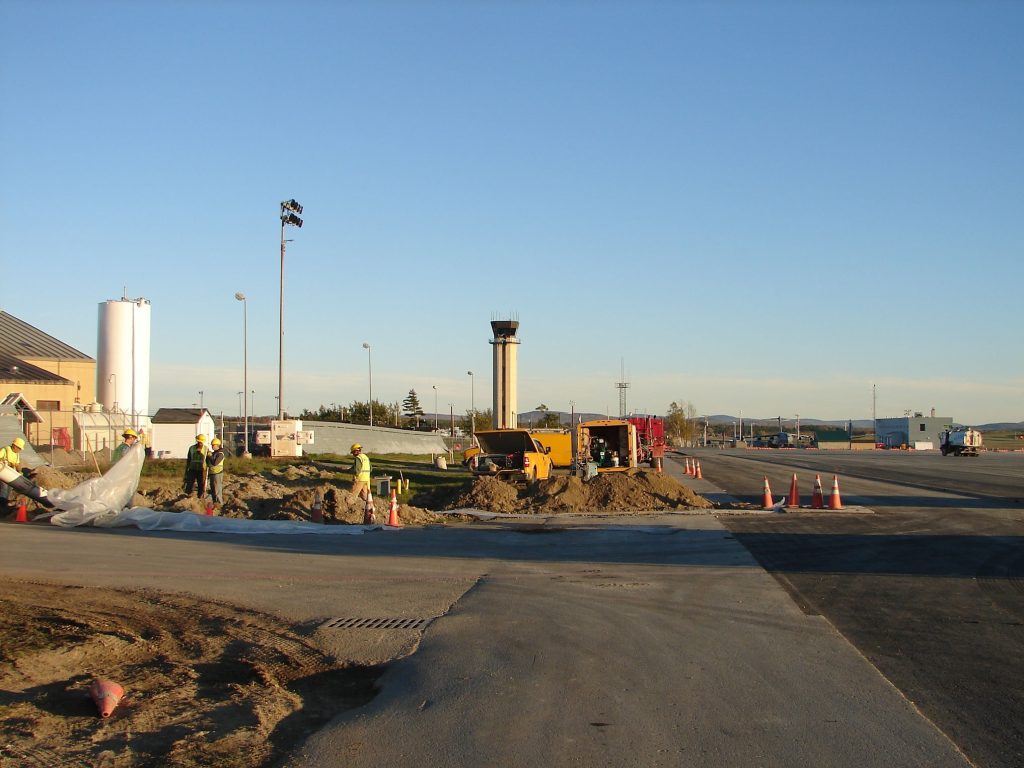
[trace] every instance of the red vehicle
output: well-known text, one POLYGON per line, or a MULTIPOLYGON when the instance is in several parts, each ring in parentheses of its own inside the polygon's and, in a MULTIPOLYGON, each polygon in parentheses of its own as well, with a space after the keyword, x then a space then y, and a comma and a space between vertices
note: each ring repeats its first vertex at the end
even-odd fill
POLYGON ((657 461, 664 458, 666 448, 664 419, 660 417, 645 415, 647 416, 630 416, 626 418, 636 429, 638 445, 638 462, 647 462, 653 467, 657 461))

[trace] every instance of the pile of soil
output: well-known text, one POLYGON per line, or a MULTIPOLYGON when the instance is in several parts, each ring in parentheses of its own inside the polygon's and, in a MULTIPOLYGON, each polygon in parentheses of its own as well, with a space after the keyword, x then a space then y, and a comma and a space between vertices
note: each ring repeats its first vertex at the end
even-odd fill
POLYGON ((347 666, 330 657, 273 616, 204 599, 198 611, 195 599, 143 590, 116 590, 0 580, 0 765, 87 765, 114 768, 143 765, 188 768, 195 766, 250 767, 275 765, 299 739, 319 728, 339 713, 372 700, 382 668, 347 666), (122 685, 125 695, 111 717, 102 720, 87 691, 98 676, 122 685))
POLYGON ((469 491, 460 495, 449 504, 448 509, 471 508, 504 513, 533 513, 537 514, 606 512, 629 513, 654 511, 709 508, 713 505, 681 483, 667 475, 648 470, 632 469, 626 472, 604 473, 586 482, 576 476, 558 476, 520 487, 492 477, 479 477, 469 491))
MULTIPOLYGON (((351 482, 348 477, 309 463, 275 468, 262 473, 227 474, 224 486, 224 503, 215 507, 216 514, 228 517, 262 520, 311 520, 317 495, 321 502, 323 521, 327 524, 363 524, 364 502, 349 492, 351 482)), ((199 499, 194 493, 189 497, 183 493, 181 478, 176 476, 144 476, 130 505, 166 511, 205 513, 207 499, 199 499)), ((68 489, 96 476, 96 472, 64 471, 51 467, 40 467, 32 471, 32 480, 45 489, 68 489)), ((446 516, 400 502, 399 515, 402 523, 412 525, 444 524, 448 521, 446 516)), ((373 497, 376 521, 382 523, 388 520, 389 499, 373 497)), ((30 513, 42 509, 30 500, 27 504, 30 513)))
MULTIPOLYGON (((649 470, 631 469, 625 472, 604 473, 586 482, 575 476, 558 476, 523 486, 492 477, 478 477, 468 488, 438 489, 425 497, 435 509, 451 510, 469 508, 501 513, 538 514, 611 512, 622 513, 709 508, 713 505, 670 476, 649 470)), ((312 520, 315 501, 319 499, 325 524, 363 524, 364 503, 350 492, 349 477, 311 462, 238 475, 229 472, 224 483, 224 503, 215 508, 216 515, 257 520, 312 520)), ((183 494, 180 477, 148 474, 142 478, 131 505, 169 511, 204 513, 207 500, 183 494)), ((63 471, 42 466, 34 472, 34 480, 44 488, 70 488, 92 477, 95 473, 63 471)), ((442 525, 460 519, 399 502, 401 523, 411 525, 442 525)), ((376 522, 387 522, 389 499, 374 497, 376 522)))

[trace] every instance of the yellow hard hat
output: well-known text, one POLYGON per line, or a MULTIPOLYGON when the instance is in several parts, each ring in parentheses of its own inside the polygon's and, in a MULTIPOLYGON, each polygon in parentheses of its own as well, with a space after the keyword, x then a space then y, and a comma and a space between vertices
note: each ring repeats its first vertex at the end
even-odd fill
POLYGON ((215 446, 220 445, 221 445, 221 441, 220 439, 215 437, 211 442, 211 444, 215 446))
POLYGON ((129 428, 125 430, 122 434, 123 437, 138 437, 138 434, 134 430, 129 428))
POLYGON ((205 438, 206 439, 204 434, 200 434, 196 436, 196 441, 200 443, 205 442, 205 438))
POLYGON ((25 447, 25 441, 22 437, 17 437, 13 439, 12 445, 20 450, 25 447))
POLYGON ((350 451, 361 450, 362 446, 358 443, 353 443, 351 446, 350 451))

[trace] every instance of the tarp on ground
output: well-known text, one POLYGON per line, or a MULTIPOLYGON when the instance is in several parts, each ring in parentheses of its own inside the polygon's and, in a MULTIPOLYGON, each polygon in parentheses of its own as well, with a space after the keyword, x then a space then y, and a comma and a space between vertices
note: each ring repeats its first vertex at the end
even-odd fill
POLYGON ((145 530, 161 530, 258 534, 301 534, 358 535, 370 530, 397 530, 378 525, 325 525, 302 521, 264 521, 201 515, 189 512, 170 512, 141 507, 127 508, 137 489, 145 456, 142 446, 137 443, 105 475, 88 480, 71 489, 49 491, 47 496, 58 510, 37 516, 36 520, 49 518, 51 524, 63 527, 91 526, 108 528, 119 527, 135 527, 145 530))

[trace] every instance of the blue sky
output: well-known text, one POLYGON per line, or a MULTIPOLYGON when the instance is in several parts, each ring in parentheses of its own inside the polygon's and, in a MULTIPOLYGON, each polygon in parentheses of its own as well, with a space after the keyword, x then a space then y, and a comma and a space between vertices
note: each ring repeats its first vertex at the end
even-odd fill
POLYGON ((295 198, 305 206, 303 229, 290 229, 285 269, 285 404, 290 411, 367 398, 367 341, 372 345, 374 397, 394 403, 415 387, 426 409, 463 410, 490 405, 490 318, 514 313, 521 322, 519 410, 536 406, 617 413, 620 365, 625 365, 630 409, 663 413, 671 401, 691 401, 699 414, 869 419, 876 384, 879 417, 930 409, 968 423, 1024 419, 1020 300, 1024 230, 1024 5, 1015 2, 535 3, 1 1, 0 246, 9 270, 0 287, 0 308, 95 356, 97 304, 126 293, 152 301, 152 407, 203 404, 235 414, 242 385, 242 290, 248 299, 249 378, 260 414, 277 410, 280 200, 295 198))

